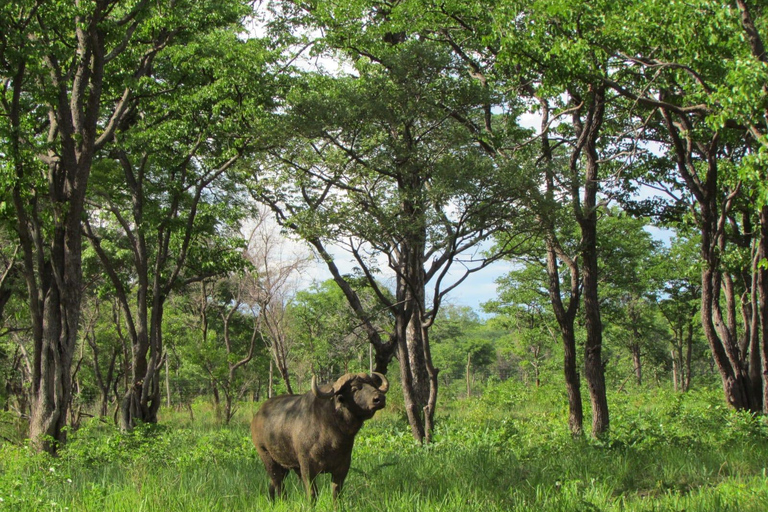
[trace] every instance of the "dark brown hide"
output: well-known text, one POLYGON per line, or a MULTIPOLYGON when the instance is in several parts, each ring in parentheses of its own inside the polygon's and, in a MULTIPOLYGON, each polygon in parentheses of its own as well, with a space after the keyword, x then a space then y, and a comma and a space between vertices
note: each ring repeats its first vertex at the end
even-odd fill
POLYGON ((267 400, 255 415, 251 425, 251 430, 253 442, 265 466, 270 479, 269 490, 270 499, 274 500, 276 492, 280 496, 283 491, 282 481, 290 470, 294 470, 303 480, 308 496, 314 499, 317 493, 315 478, 320 473, 331 473, 333 498, 337 497, 341 490, 350 466, 354 438, 364 422, 385 406, 385 394, 388 389, 388 382, 383 375, 376 373, 370 376, 364 373, 343 375, 331 386, 317 386, 313 377, 312 391, 302 395, 283 395, 267 400))

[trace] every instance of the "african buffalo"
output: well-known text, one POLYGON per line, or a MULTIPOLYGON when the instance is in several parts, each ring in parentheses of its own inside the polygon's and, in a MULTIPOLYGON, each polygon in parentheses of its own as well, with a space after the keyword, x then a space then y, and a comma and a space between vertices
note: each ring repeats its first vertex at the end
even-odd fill
POLYGON ((313 375, 310 392, 302 395, 281 395, 267 400, 255 415, 251 425, 252 440, 265 466, 270 479, 269 494, 271 500, 275 500, 275 493, 282 495, 284 478, 292 468, 303 481, 308 495, 313 500, 317 493, 315 478, 320 473, 331 473, 333 499, 337 498, 349 469, 355 436, 364 422, 385 406, 385 394, 390 386, 384 375, 375 372, 370 376, 364 373, 342 375, 332 386, 318 386, 313 375))

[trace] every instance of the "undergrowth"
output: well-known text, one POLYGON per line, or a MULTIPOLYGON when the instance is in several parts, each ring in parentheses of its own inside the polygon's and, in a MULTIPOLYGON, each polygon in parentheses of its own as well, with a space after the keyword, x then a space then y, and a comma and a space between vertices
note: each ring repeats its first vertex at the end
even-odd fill
MULTIPOLYGON (((417 446, 398 407, 380 412, 359 434, 344 493, 336 509, 362 511, 464 510, 659 511, 761 511, 768 510, 768 430, 764 419, 727 409, 718 390, 701 389, 683 395, 657 390, 611 395, 611 433, 603 439, 573 438, 566 428, 564 396, 555 388, 530 389, 508 382, 490 387, 482 397, 448 403, 440 412, 432 445, 417 446)), ((187 415, 164 410, 161 425, 145 425, 126 435, 95 419, 70 435, 70 441, 57 458, 34 453, 24 445, 4 441, 0 449, 0 509, 18 511, 259 511, 333 510, 328 476, 319 478, 320 497, 316 506, 308 502, 296 476, 287 478, 288 497, 272 505, 266 498, 267 477, 249 440, 248 421, 253 409, 246 406, 229 427, 218 425, 209 410, 199 403, 194 422, 187 415)))

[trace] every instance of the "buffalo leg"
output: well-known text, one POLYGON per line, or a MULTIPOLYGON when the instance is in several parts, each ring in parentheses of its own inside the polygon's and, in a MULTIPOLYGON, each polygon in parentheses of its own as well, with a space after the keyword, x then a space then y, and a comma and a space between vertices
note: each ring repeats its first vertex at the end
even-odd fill
POLYGON ((338 470, 333 472, 331 476, 332 482, 332 495, 334 502, 338 497, 342 490, 344 482, 348 472, 349 466, 347 466, 338 470))
POLYGON ((289 471, 281 466, 269 456, 269 454, 262 450, 258 450, 261 458, 265 466, 268 475, 270 479, 269 488, 269 499, 274 502, 276 494, 281 497, 283 496, 283 481, 288 472, 289 471))
POLYGON ((305 461, 300 461, 300 468, 297 472, 304 484, 308 498, 315 502, 318 492, 317 485, 316 483, 317 471, 313 471, 310 465, 305 461))

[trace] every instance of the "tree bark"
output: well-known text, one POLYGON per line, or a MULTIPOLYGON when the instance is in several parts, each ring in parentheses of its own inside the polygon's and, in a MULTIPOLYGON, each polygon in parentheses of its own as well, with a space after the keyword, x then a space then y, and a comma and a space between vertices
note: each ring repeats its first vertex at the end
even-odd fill
MULTIPOLYGON (((702 272, 702 297, 701 314, 704 333, 709 343, 717 367, 720 373, 727 403, 738 410, 757 410, 761 409, 750 394, 752 388, 746 366, 742 364, 742 355, 739 350, 737 337, 732 322, 723 318, 720 303, 721 296, 720 292, 723 287, 723 279, 719 255, 724 247, 724 240, 718 233, 717 200, 712 198, 700 203, 701 212, 702 254, 704 265, 702 272)), ((710 161, 710 167, 717 165, 710 161)))
POLYGON ((573 436, 581 436, 583 432, 583 409, 580 384, 580 379, 577 367, 576 342, 574 325, 579 302, 580 293, 579 284, 580 279, 578 269, 575 262, 563 255, 570 272, 571 285, 568 306, 564 306, 561 294, 557 252, 553 233, 547 237, 547 271, 549 279, 549 293, 551 302, 560 330, 564 352, 563 368, 569 407, 569 414, 568 425, 573 436))
POLYGON ((640 346, 639 342, 633 342, 630 347, 632 355, 636 384, 641 387, 642 384, 642 366, 640 346))
POLYGON ((50 47, 59 48, 58 35, 34 23, 46 23, 45 14, 39 12, 22 22, 28 32, 18 39, 11 37, 14 51, 3 54, 14 58, 4 63, 12 74, 5 88, 11 99, 2 106, 11 128, 8 159, 16 173, 11 196, 17 220, 17 231, 21 244, 32 324, 33 346, 32 402, 29 433, 33 446, 53 454, 66 439, 66 420, 71 397, 71 365, 77 340, 82 292, 82 255, 81 228, 86 190, 95 153, 111 136, 114 128, 101 126, 101 98, 105 61, 105 42, 101 24, 106 14, 105 2, 94 2, 91 11, 83 10, 68 20, 73 36, 74 50, 69 59, 58 60, 62 55, 46 54, 44 49, 40 64, 47 74, 42 84, 44 97, 33 98, 40 105, 48 104, 47 154, 37 155, 48 171, 46 187, 36 188, 41 168, 30 162, 21 146, 26 142, 46 135, 28 133, 22 119, 29 114, 21 110, 21 100, 26 83, 38 83, 38 77, 27 77, 25 45, 44 31, 57 41, 50 47), (44 218, 50 216, 50 227, 44 218))
POLYGON ((274 361, 270 358, 269 366, 268 385, 267 394, 267 398, 272 398, 274 395, 273 389, 274 375, 274 361))
POLYGON ((693 316, 687 321, 687 327, 685 343, 685 351, 684 374, 682 389, 682 391, 686 392, 690 390, 692 379, 692 363, 693 341, 693 331, 694 327, 693 322, 693 316))
POLYGON ((760 353, 762 365, 762 394, 763 398, 762 409, 763 414, 768 414, 768 205, 761 207, 760 216, 760 233, 759 250, 760 264, 758 268, 758 309, 760 321, 760 353))
MULTIPOLYGON (((539 218, 545 229, 546 259, 546 268, 548 279, 548 293, 560 330, 564 350, 563 369, 569 408, 568 425, 572 435, 576 437, 583 435, 583 409, 579 375, 577 367, 576 345, 574 324, 580 301, 580 274, 578 264, 563 251, 557 239, 554 221, 545 215, 540 213, 539 218), (567 308, 563 302, 560 281, 559 261, 563 262, 568 269, 570 278, 569 298, 567 308)), ((554 173, 551 168, 552 156, 548 135, 549 117, 549 105, 545 100, 539 100, 542 107, 542 156, 545 163, 546 203, 554 205, 556 191, 554 173)), ((549 208, 540 204, 537 211, 546 212, 549 208)))
MULTIPOLYGON (((585 345, 585 375, 592 405, 592 436, 597 438, 606 433, 609 427, 609 415, 602 357, 602 328, 598 288, 597 221, 597 194, 599 187, 597 143, 603 119, 605 106, 605 86, 592 86, 590 90, 590 103, 586 118, 582 121, 578 112, 574 114, 574 124, 578 136, 577 147, 571 158, 571 165, 576 183, 576 169, 582 148, 586 159, 583 189, 583 200, 581 204, 574 203, 575 214, 581 230, 581 247, 583 296, 585 323, 587 334, 585 345)), ((582 104, 581 99, 573 98, 582 104)))
POLYGON ((468 399, 471 395, 471 385, 470 381, 471 367, 471 354, 469 351, 467 354, 467 361, 465 374, 466 382, 466 395, 468 399))

